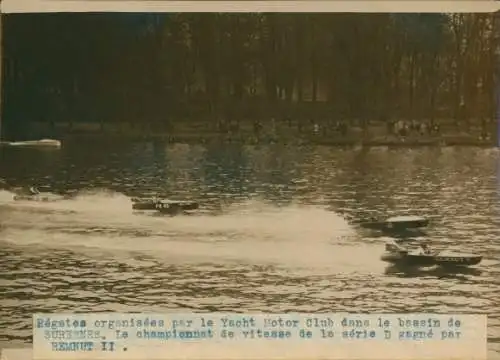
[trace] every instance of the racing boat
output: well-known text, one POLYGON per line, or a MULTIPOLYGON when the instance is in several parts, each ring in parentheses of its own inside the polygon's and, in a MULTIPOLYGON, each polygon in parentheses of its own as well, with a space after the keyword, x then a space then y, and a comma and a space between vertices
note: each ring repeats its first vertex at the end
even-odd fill
POLYGON ((48 139, 43 139, 39 140, 20 141, 14 142, 5 142, 3 143, 4 145, 20 147, 42 147, 61 148, 61 142, 60 140, 48 139))
POLYGON ((372 221, 359 223, 361 227, 374 230, 387 231, 403 231, 423 228, 429 225, 429 220, 422 217, 416 216, 398 216, 389 218, 383 221, 372 221))
POLYGON ((195 202, 170 200, 162 198, 155 197, 149 198, 139 198, 135 197, 137 198, 132 198, 132 208, 135 210, 151 210, 158 211, 162 213, 171 214, 175 214, 186 211, 195 210, 199 208, 199 204, 195 202))
POLYGON ((445 251, 433 251, 426 245, 421 245, 418 249, 412 250, 407 249, 392 241, 386 245, 386 251, 381 258, 384 261, 395 264, 402 264, 412 266, 449 266, 453 267, 458 266, 471 266, 479 264, 482 260, 482 255, 457 253, 445 251))

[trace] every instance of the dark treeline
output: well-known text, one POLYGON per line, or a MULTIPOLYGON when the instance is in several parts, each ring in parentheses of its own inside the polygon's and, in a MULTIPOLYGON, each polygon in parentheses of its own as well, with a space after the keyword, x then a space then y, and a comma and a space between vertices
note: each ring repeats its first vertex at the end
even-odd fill
POLYGON ((8 14, 3 17, 3 137, 19 137, 28 122, 108 123, 121 122, 139 126, 146 123, 154 129, 169 129, 174 123, 194 121, 208 122, 279 119, 326 121, 392 121, 404 119, 432 122, 451 118, 459 127, 482 126, 494 119, 496 106, 495 89, 498 46, 493 14, 222 14, 177 14, 62 13, 58 14, 8 14))

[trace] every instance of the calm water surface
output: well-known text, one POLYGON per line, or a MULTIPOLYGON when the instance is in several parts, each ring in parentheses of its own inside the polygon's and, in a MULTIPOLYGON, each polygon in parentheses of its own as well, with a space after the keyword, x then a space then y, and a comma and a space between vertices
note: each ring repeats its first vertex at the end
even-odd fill
POLYGON ((496 150, 466 148, 345 150, 325 147, 304 148, 277 146, 253 147, 134 144, 115 146, 76 145, 58 150, 0 149, 0 217, 0 342, 3 346, 31 342, 31 313, 57 311, 132 311, 337 312, 431 312, 480 313, 489 315, 489 348, 491 354, 500 354, 500 230, 497 175, 499 154, 496 150), (349 223, 349 219, 406 213, 410 208, 412 213, 433 217, 427 236, 436 246, 483 254, 485 258, 477 268, 453 273, 430 269, 409 271, 388 266, 380 260, 385 238, 361 231, 349 223), (174 198, 201 200, 203 207, 199 214, 170 218, 132 213, 130 197, 149 191, 160 191, 174 198), (35 184, 50 184, 58 191, 76 191, 76 199, 55 203, 13 202, 12 187, 35 184))

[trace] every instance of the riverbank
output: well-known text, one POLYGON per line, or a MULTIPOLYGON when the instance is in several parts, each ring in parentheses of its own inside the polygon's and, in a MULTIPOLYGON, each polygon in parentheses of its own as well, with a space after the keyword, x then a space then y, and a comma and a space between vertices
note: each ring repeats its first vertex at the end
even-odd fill
POLYGON ((226 124, 223 129, 212 124, 187 122, 176 123, 169 129, 134 126, 127 124, 111 123, 104 126, 94 123, 72 124, 61 123, 52 128, 48 128, 46 123, 34 123, 31 129, 26 133, 27 139, 17 139, 22 141, 26 140, 53 139, 62 140, 63 145, 73 144, 83 142, 140 142, 147 141, 161 143, 208 144, 217 143, 230 143, 250 145, 263 144, 308 145, 371 147, 381 146, 392 147, 451 146, 498 147, 495 136, 483 137, 480 128, 471 128, 466 132, 460 132, 445 122, 441 120, 442 127, 439 134, 420 134, 414 131, 406 136, 399 136, 387 132, 387 124, 381 123, 371 123, 363 129, 359 126, 351 126, 343 132, 329 128, 308 124, 302 127, 284 122, 277 122, 268 124, 256 131, 252 123, 244 122, 239 123, 236 127, 226 124))
POLYGON ((476 139, 471 137, 467 138, 460 136, 449 136, 418 138, 378 137, 361 139, 352 137, 336 137, 304 136, 295 138, 266 136, 264 137, 230 135, 208 134, 144 134, 138 135, 130 134, 126 135, 122 134, 66 134, 62 139, 63 145, 72 143, 74 144, 82 142, 142 142, 146 141, 150 142, 174 144, 177 143, 192 144, 203 144, 230 143, 248 145, 273 144, 294 145, 321 145, 325 146, 368 147, 416 147, 431 146, 431 147, 446 146, 496 147, 497 145, 493 141, 489 140, 476 139))

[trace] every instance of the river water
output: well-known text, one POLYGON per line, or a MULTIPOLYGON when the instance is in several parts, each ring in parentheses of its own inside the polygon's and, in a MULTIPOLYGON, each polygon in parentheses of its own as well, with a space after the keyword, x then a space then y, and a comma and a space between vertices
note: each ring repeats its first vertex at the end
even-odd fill
POLYGON ((32 312, 71 311, 126 311, 333 312, 435 312, 488 314, 489 352, 500 356, 500 230, 498 194, 499 153, 494 149, 459 148, 429 149, 343 149, 327 147, 246 146, 231 145, 211 147, 144 143, 115 145, 76 145, 57 150, 0 148, 0 247, 0 347, 30 343, 32 312), (350 225, 350 219, 408 213, 430 216, 433 221, 426 236, 436 246, 485 255, 483 262, 474 269, 451 272, 433 269, 410 270, 391 267, 380 260, 385 238, 350 225), (129 197, 149 191, 160 191, 176 199, 197 199, 203 208, 198 214, 169 217, 133 214, 129 197), (55 203, 13 202, 12 187, 33 185, 50 185, 58 191, 74 191, 76 198, 55 203))

